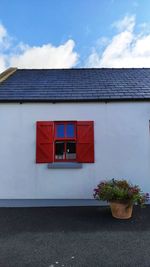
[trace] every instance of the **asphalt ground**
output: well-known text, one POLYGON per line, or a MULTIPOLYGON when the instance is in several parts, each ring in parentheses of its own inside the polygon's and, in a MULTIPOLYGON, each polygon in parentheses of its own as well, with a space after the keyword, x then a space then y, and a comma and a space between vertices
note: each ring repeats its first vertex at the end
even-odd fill
POLYGON ((130 220, 120 220, 112 218, 109 207, 89 207, 39 208, 0 208, 0 267, 58 267, 62 266, 67 267, 118 267, 150 267, 150 205, 142 209, 138 207, 134 207, 133 216, 130 220))

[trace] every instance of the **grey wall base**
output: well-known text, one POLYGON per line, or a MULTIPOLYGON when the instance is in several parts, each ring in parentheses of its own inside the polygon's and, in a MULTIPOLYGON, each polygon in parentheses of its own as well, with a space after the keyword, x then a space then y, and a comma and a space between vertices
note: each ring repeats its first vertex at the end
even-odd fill
POLYGON ((108 203, 103 201, 99 201, 91 199, 0 199, 0 207, 52 207, 77 206, 104 206, 108 205, 108 203))
MULTIPOLYGON (((100 201, 89 199, 0 199, 0 207, 56 207, 82 206, 108 206, 108 203, 104 201, 100 201)), ((146 204, 150 204, 150 200, 149 202, 146 204)))

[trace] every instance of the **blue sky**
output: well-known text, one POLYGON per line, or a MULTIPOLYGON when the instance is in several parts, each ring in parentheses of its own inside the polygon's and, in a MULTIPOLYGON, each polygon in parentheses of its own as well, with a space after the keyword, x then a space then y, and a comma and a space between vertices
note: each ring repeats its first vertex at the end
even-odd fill
POLYGON ((150 56, 150 48, 147 47, 150 40, 150 15, 149 17, 150 4, 150 0, 28 0, 24 1, 16 0, 1 0, 0 11, 0 71, 10 66, 38 68, 85 67, 137 67, 141 66, 146 67, 150 66, 148 59, 150 56), (141 48, 145 51, 141 56, 141 48), (120 54, 117 53, 120 48, 120 54))

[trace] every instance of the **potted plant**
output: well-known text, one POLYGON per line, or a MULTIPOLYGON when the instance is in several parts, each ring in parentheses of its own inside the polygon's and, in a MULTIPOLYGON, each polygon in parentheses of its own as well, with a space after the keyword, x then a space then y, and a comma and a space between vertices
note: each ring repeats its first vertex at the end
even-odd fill
POLYGON ((129 182, 127 180, 121 179, 122 180, 110 179, 112 180, 107 180, 103 181, 98 184, 97 188, 94 189, 94 198, 100 200, 108 201, 110 204, 112 215, 113 217, 121 219, 127 219, 131 217, 132 213, 133 205, 136 204, 143 206, 148 199, 149 199, 149 195, 148 193, 144 194, 138 185, 133 185, 129 182))

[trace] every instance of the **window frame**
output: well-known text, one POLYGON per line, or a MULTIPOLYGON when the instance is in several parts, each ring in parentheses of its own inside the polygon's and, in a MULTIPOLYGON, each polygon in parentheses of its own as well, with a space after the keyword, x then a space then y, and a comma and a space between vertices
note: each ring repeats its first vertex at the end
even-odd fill
POLYGON ((77 162, 77 121, 54 121, 54 148, 53 152, 54 150, 54 154, 53 156, 54 162, 77 162), (65 159, 56 159, 55 156, 56 149, 55 145, 56 141, 64 141, 65 153, 65 159), (76 146, 76 158, 74 159, 67 159, 66 156, 66 152, 67 142, 68 142, 71 141, 75 142, 76 146), (73 124, 74 126, 74 137, 66 137, 66 133, 67 129, 66 125, 68 125, 69 124, 73 124), (60 124, 64 124, 65 137, 57 137, 57 128, 56 130, 57 125, 62 125, 60 124))

